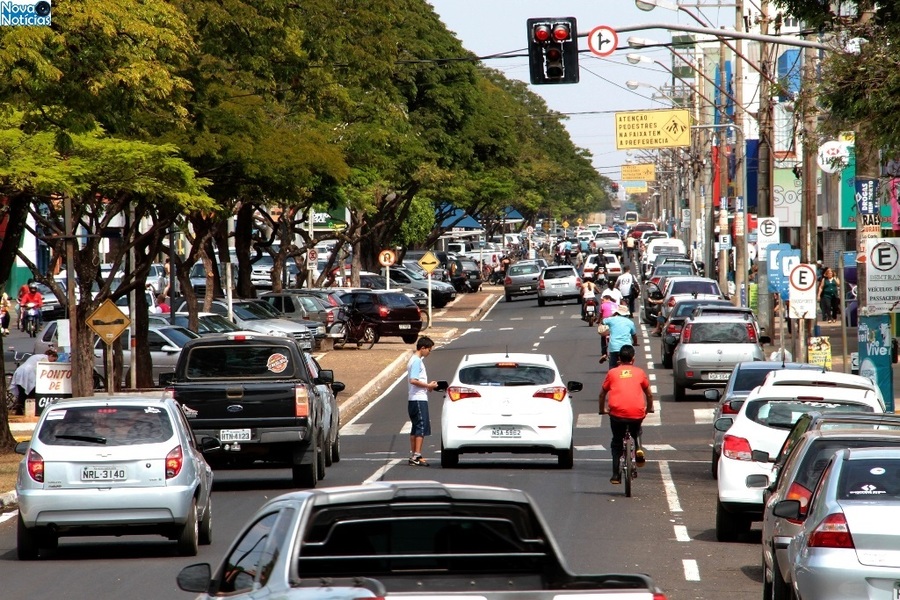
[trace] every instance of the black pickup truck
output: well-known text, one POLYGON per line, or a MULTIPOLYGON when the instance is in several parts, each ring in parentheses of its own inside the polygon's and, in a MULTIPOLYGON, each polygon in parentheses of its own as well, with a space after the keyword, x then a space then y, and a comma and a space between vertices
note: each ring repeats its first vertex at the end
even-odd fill
POLYGON ((317 381, 311 380, 303 351, 292 338, 269 336, 247 332, 202 337, 186 342, 166 392, 181 404, 184 413, 196 436, 209 436, 219 440, 222 449, 205 455, 212 468, 249 468, 258 462, 291 465, 294 485, 312 489, 325 474, 327 441, 323 421, 326 410, 319 387, 333 383, 333 371, 319 370, 317 381))

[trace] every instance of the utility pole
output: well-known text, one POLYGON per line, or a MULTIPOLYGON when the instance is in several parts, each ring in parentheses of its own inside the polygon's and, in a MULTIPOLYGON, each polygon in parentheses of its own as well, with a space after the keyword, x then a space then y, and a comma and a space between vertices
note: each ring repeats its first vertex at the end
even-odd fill
MULTIPOLYGON (((818 144, 816 138, 817 111, 813 92, 815 84, 817 54, 815 49, 805 48, 803 58, 803 110, 802 114, 803 124, 803 190, 801 199, 802 215, 800 231, 801 263, 814 263, 817 255, 816 239, 817 231, 817 202, 816 175, 818 170, 817 161, 818 144)), ((815 313, 811 319, 801 318, 798 322, 798 344, 794 357, 796 361, 805 362, 807 357, 808 339, 811 324, 815 322, 815 313)))
MULTIPOLYGON (((729 188, 728 183, 727 130, 724 126, 727 119, 725 90, 727 86, 725 79, 727 61, 724 43, 720 43, 719 66, 719 79, 721 87, 719 91, 719 105, 720 125, 718 135, 718 153, 719 187, 719 235, 728 234, 728 194, 729 188)), ((727 291, 729 260, 729 250, 719 250, 718 278, 720 287, 723 292, 727 291)))
MULTIPOLYGON (((771 203, 772 177, 772 163, 771 146, 774 133, 771 112, 770 83, 768 77, 763 75, 760 79, 760 93, 758 119, 759 138, 758 147, 757 212, 758 218, 771 217, 773 210, 771 203)), ((767 261, 761 251, 757 257, 758 309, 759 319, 771 336, 775 326, 774 313, 772 309, 772 296, 768 291, 767 261)), ((759 46, 760 60, 760 70, 767 75, 770 69, 770 60, 768 44, 761 41, 759 46)), ((760 6, 760 33, 764 36, 768 35, 768 0, 762 0, 760 6)))
MULTIPOLYGON (((736 46, 734 58, 735 103, 734 120, 741 137, 735 136, 735 177, 734 181, 735 211, 734 229, 735 267, 735 289, 739 299, 738 304, 742 306, 748 306, 748 297, 747 278, 749 269, 746 242, 746 225, 747 203, 744 194, 744 168, 746 140, 743 134, 744 128, 742 103, 743 99, 743 61, 740 57, 742 40, 738 37, 735 41, 736 46)), ((736 3, 736 12, 735 27, 736 31, 741 31, 743 27, 743 2, 739 0, 736 3)))

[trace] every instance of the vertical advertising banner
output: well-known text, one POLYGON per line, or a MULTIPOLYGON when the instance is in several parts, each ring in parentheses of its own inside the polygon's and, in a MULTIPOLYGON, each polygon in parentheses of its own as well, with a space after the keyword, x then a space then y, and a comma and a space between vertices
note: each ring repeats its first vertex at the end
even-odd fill
POLYGON ((39 416, 52 400, 72 397, 71 379, 72 375, 70 363, 42 361, 37 364, 37 368, 35 384, 35 415, 39 416))
POLYGON ((890 314, 871 316, 863 316, 859 317, 858 332, 859 374, 869 379, 878 386, 885 400, 887 412, 894 412, 893 381, 891 354, 890 314))

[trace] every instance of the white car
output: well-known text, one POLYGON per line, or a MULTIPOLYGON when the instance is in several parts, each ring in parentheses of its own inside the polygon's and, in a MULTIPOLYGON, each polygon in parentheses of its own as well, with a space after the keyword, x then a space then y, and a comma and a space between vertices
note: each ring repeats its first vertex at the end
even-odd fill
POLYGON ((726 432, 722 444, 722 452, 718 465, 718 498, 716 508, 716 536, 719 541, 734 541, 742 534, 748 532, 752 522, 762 520, 763 491, 770 483, 773 464, 770 458, 777 455, 794 424, 804 413, 811 411, 869 411, 882 414, 884 406, 872 390, 835 387, 778 386, 772 387, 759 386, 751 392, 736 415, 721 417, 714 425, 717 430, 726 432), (758 452, 768 453, 764 459, 758 452))
POLYGON ((778 370, 769 372, 760 385, 765 387, 776 388, 787 386, 821 387, 828 388, 839 387, 873 391, 881 404, 881 408, 878 412, 886 411, 883 395, 879 386, 867 377, 845 373, 830 371, 802 369, 798 370, 790 369, 788 370, 778 370))
POLYGON ((516 453, 550 453, 557 456, 560 468, 572 468, 574 456, 573 434, 574 420, 570 392, 582 391, 582 383, 575 381, 564 383, 552 356, 545 354, 516 353, 467 354, 462 360, 445 393, 442 410, 441 465, 446 468, 457 466, 461 453, 511 452, 516 453))

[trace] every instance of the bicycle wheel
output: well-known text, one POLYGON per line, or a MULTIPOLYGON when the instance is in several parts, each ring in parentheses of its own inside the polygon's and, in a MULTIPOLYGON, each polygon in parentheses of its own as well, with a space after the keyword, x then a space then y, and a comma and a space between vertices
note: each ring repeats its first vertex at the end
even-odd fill
POLYGON ((5 381, 5 386, 6 404, 8 413, 14 410, 17 403, 17 395, 13 392, 11 384, 12 376, 11 374, 6 374, 5 381))
POLYGON ((635 467, 634 458, 634 442, 632 438, 626 435, 624 442, 623 455, 625 464, 622 475, 625 486, 625 493, 626 497, 632 497, 632 481, 634 477, 634 471, 635 467))

